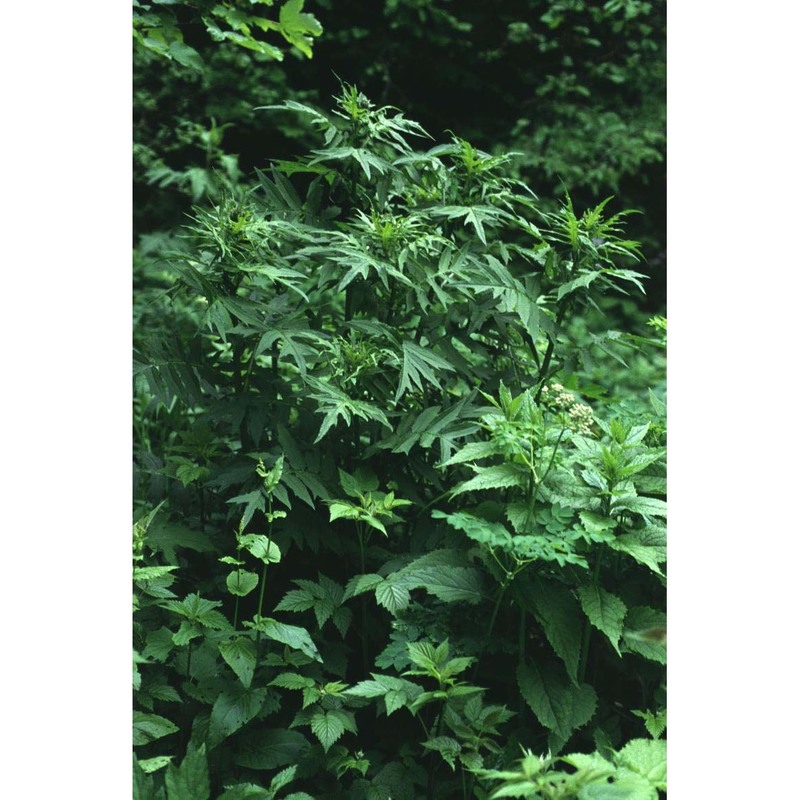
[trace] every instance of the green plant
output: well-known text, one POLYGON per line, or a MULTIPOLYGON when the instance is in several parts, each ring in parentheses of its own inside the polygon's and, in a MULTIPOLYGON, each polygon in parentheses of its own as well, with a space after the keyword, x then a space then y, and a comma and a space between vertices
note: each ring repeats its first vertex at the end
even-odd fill
MULTIPOLYGON (((618 794, 662 741, 636 744, 663 708, 665 646, 641 633, 664 625, 665 459, 658 397, 643 403, 644 386, 628 386, 625 413, 617 416, 603 402, 609 391, 593 371, 622 345, 657 372, 661 341, 637 330, 613 336, 615 298, 641 288, 638 246, 623 236, 624 211, 606 217, 610 199, 579 213, 568 195, 559 211, 547 210, 525 184, 507 175, 511 155, 493 156, 454 134, 441 145, 394 107, 377 107, 355 87, 344 84, 331 114, 292 100, 267 111, 306 117, 321 141, 306 154, 257 172, 258 186, 212 198, 196 208, 181 247, 165 248, 169 303, 142 314, 150 335, 137 335, 137 379, 145 476, 135 531, 135 782, 137 797, 268 797, 439 798, 505 796, 594 797, 593 783, 618 794), (557 755, 567 748, 594 753, 562 757, 577 773, 556 769, 554 759, 526 756, 518 774, 505 769, 523 746, 557 755)), ((647 773, 638 785, 651 796, 662 784, 647 773)), ((607 372, 606 386, 620 387, 618 366, 607 372)))

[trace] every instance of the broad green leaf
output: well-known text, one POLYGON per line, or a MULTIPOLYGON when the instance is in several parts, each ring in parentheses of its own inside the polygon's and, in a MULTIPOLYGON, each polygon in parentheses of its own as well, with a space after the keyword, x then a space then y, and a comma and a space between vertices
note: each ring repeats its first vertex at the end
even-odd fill
POLYGON ((667 745, 665 740, 659 739, 655 740, 637 739, 628 742, 617 754, 617 761, 619 765, 639 774, 646 778, 654 787, 666 791, 667 765, 667 745))
POLYGON ((281 729, 262 732, 256 732, 249 736, 242 746, 242 750, 235 756, 236 763, 240 766, 258 770, 271 770, 289 764, 297 763, 310 748, 309 742, 303 735, 296 731, 281 729))
POLYGON ((273 679, 269 684, 292 690, 302 690, 314 687, 316 682, 313 679, 293 673, 281 673, 273 679))
POLYGON ((554 651, 564 663, 570 680, 577 686, 577 673, 580 656, 583 627, 580 609, 574 597, 567 587, 560 583, 536 579, 519 585, 518 590, 526 606, 532 610, 554 651))
POLYGON ((327 712, 323 711, 319 711, 312 718, 310 722, 312 731, 317 737, 322 745, 325 752, 342 736, 345 730, 345 726, 341 718, 341 712, 331 711, 327 712))
POLYGON ((174 756, 170 755, 165 755, 139 760, 139 765, 144 772, 149 774, 159 770, 171 763, 174 756))
POLYGON ((133 711, 133 741, 134 745, 140 746, 164 737, 176 732, 180 729, 169 720, 159 715, 153 714, 149 714, 138 711, 133 711))
POLYGON ((512 463, 505 464, 488 467, 474 467, 477 474, 472 478, 459 484, 451 493, 451 498, 465 492, 483 490, 515 487, 526 488, 530 472, 520 465, 512 463))
POLYGON ((422 743, 423 748, 434 751, 439 753, 452 769, 455 770, 455 760, 461 751, 461 746, 457 740, 447 736, 437 736, 422 743))
POLYGON ((232 595, 242 597, 247 595, 257 587, 259 580, 259 576, 255 573, 244 570, 237 570, 230 573, 226 579, 226 583, 228 590, 232 595))
POLYGON ((257 660, 255 643, 249 638, 241 636, 219 643, 219 652, 240 680, 245 687, 250 687, 257 660))
POLYGON ((624 553, 650 569, 658 575, 664 575, 659 565, 666 562, 667 558, 666 545, 666 529, 660 526, 649 526, 645 528, 624 533, 607 542, 608 546, 613 549, 624 553))
POLYGON ((628 650, 660 663, 666 665, 666 645, 657 641, 651 641, 647 633, 651 631, 666 630, 666 613, 647 607, 634 607, 629 609, 626 619, 623 639, 628 650))
POLYGON ((186 755, 179 768, 172 764, 167 767, 165 778, 168 800, 210 800, 210 787, 205 743, 195 751, 186 755))
POLYGON ((246 689, 240 688, 223 690, 217 698, 212 708, 209 729, 209 745, 215 747, 223 740, 241 728, 256 716, 261 709, 267 694, 267 688, 246 689))
POLYGON ((622 600, 594 583, 587 586, 579 587, 576 591, 582 608, 592 625, 607 636, 617 653, 621 655, 619 648, 619 640, 622 633, 624 620, 627 608, 622 600))
POLYGON ((606 779, 597 782, 593 782, 580 788, 577 795, 577 800, 659 800, 658 792, 646 779, 634 773, 619 771, 615 774, 614 783, 608 783, 606 779))
POLYGON ((625 497, 617 498, 612 502, 612 512, 623 510, 635 512, 646 516, 667 517, 667 505, 665 501, 660 499, 655 498, 626 495, 625 497))
POLYGON ((410 601, 410 594, 408 589, 403 585, 398 585, 390 579, 385 580, 375 588, 375 596, 378 603, 392 613, 393 615, 407 607, 410 601))
POLYGON ((280 549, 277 544, 268 537, 264 535, 250 534, 245 534, 239 538, 240 544, 250 552, 255 557, 261 560, 265 563, 279 563, 281 559, 281 554, 280 549))
POLYGON ((554 732, 564 741, 568 740, 573 731, 587 723, 594 715, 597 704, 597 697, 593 688, 586 683, 576 687, 571 685, 548 664, 543 666, 522 664, 517 668, 517 676, 520 692, 542 725, 554 732))
POLYGON ((269 638, 299 650, 309 657, 322 663, 322 659, 308 631, 304 628, 279 622, 270 618, 263 618, 257 622, 252 624, 255 629, 260 631, 269 638))
POLYGON ((373 589, 384 581, 383 577, 377 574, 366 574, 355 576, 349 580, 345 588, 343 600, 346 600, 370 590, 373 589))

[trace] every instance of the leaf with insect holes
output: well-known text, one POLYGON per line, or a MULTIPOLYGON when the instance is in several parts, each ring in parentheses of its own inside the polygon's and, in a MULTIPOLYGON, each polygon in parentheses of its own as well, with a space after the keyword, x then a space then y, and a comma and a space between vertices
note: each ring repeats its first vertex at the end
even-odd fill
POLYGON ((255 643, 250 639, 242 636, 219 643, 218 648, 221 655, 237 676, 245 687, 249 687, 252 680, 257 660, 255 643))
POLYGON ((267 694, 267 689, 262 687, 253 689, 240 687, 223 690, 217 698, 212 707, 209 728, 208 742, 213 747, 217 746, 220 742, 241 728, 256 716, 261 709, 267 694))
POLYGON ((180 729, 169 720, 159 715, 153 714, 148 714, 138 711, 133 711, 133 741, 134 745, 143 745, 169 735, 180 729))

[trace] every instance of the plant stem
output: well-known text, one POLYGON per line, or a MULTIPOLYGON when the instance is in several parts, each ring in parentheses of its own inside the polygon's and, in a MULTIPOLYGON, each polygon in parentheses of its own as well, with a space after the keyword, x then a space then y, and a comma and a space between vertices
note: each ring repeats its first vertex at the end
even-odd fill
MULTIPOLYGON (((535 396, 534 401, 538 403, 543 389, 558 334, 557 329, 552 337, 549 341, 542 365, 539 371, 538 380, 539 385, 535 396)), ((555 322, 556 329, 560 326, 566 313, 569 303, 565 302, 558 310, 555 322)))
MULTIPOLYGON (((362 628, 362 648, 363 670, 364 677, 368 674, 369 662, 369 657, 367 637, 367 614, 366 597, 361 597, 361 604, 362 628)), ((363 523, 356 521, 360 553, 360 558, 361 574, 366 574, 365 563, 365 552, 363 523)))
MULTIPOLYGON (((271 545, 273 524, 272 517, 273 504, 272 503, 272 496, 268 494, 268 531, 267 560, 264 564, 262 572, 257 614, 257 618, 260 620, 262 616, 263 603, 267 578, 267 574, 269 563, 269 554, 271 545)), ((261 631, 257 628, 256 637, 256 647, 258 652, 261 631)))
MULTIPOLYGON (((579 664, 578 677, 579 684, 584 681, 586 673, 590 640, 591 636, 591 624, 587 618, 584 623, 579 664)), ((599 579, 602 558, 598 555, 592 577, 592 586, 597 586, 599 579)))

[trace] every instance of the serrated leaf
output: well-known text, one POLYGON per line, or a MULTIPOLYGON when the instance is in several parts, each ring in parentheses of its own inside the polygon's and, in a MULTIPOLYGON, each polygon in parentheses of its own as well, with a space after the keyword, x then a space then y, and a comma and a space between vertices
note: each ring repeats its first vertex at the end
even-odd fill
POLYGON ((416 387, 420 392, 425 390, 425 382, 441 390, 441 386, 434 370, 455 371, 454 367, 445 359, 431 351, 411 342, 404 341, 402 345, 403 355, 403 361, 399 385, 395 395, 395 403, 399 400, 406 391, 413 391, 416 387))
POLYGON ((619 648, 619 640, 622 633, 624 620, 627 608, 621 599, 596 585, 578 587, 577 593, 582 609, 593 626, 606 635, 617 653, 621 655, 619 648))
POLYGON ((133 744, 137 746, 144 745, 169 735, 178 731, 180 729, 169 720, 159 715, 153 714, 149 714, 138 711, 133 711, 133 744))
POLYGON ((315 686, 315 680, 293 673, 282 673, 272 680, 269 685, 273 685, 292 690, 303 690, 307 688, 311 688, 315 686))
POLYGON ((666 629, 666 613, 647 607, 634 607, 629 609, 625 623, 625 630, 623 634, 623 639, 628 650, 662 664, 666 664, 666 644, 650 641, 641 635, 641 632, 656 629, 666 629))
POLYGON ((666 791, 667 763, 667 748, 665 740, 636 739, 628 742, 617 754, 617 761, 619 765, 627 768, 645 777, 654 787, 666 791))
POLYGON ((522 664, 517 668, 517 676, 520 692, 540 722, 564 741, 568 740, 573 731, 585 724, 591 719, 595 712, 597 704, 597 697, 593 688, 586 683, 576 687, 571 685, 547 664, 543 666, 522 664))
POLYGON ((296 589, 288 591, 274 610, 279 611, 301 612, 313 608, 317 600, 307 589, 296 589))
POLYGON ((312 731, 319 740, 322 745, 325 752, 342 736, 345 730, 345 726, 340 716, 340 712, 332 711, 327 712, 319 711, 311 719, 310 723, 312 731))
POLYGON ((178 768, 171 764, 167 767, 165 778, 168 800, 210 800, 210 787, 205 743, 194 752, 187 754, 178 768))
POLYGON ((217 698, 212 708, 209 727, 209 744, 213 747, 241 728, 256 716, 261 709, 267 694, 267 688, 260 687, 255 689, 242 689, 224 690, 217 698))
POLYGON ((302 652, 309 657, 322 663, 322 659, 308 631, 304 628, 279 622, 270 618, 264 618, 254 624, 255 628, 271 639, 285 644, 302 652))
POLYGON ((510 463, 486 467, 475 467, 477 474, 472 478, 458 485, 451 493, 451 498, 468 491, 473 491, 516 487, 525 488, 529 477, 529 472, 518 464, 510 463))
POLYGON ((455 770, 455 757, 461 753, 461 744, 456 740, 447 736, 437 736, 422 743, 423 748, 434 751, 439 753, 452 769, 455 770))
POLYGON ((625 533, 607 542, 610 548, 624 553, 640 563, 646 566, 658 575, 663 575, 660 564, 665 563, 667 558, 666 547, 666 529, 658 526, 649 526, 645 528, 625 533))
POLYGON ((236 570, 228 575, 226 579, 226 585, 229 591, 232 595, 242 597, 247 595, 257 587, 259 579, 258 574, 243 570, 236 570))
POLYGON ((577 685, 577 674, 583 633, 579 606, 572 594, 564 585, 553 581, 546 582, 536 579, 519 586, 518 590, 523 601, 533 612, 537 620, 542 627, 549 643, 565 665, 570 680, 577 685))
POLYGON ((219 652, 240 680, 244 687, 249 687, 252 681, 257 659, 255 643, 251 639, 244 637, 237 638, 219 643, 219 652))
POLYGON ((375 596, 378 603, 393 614, 406 608, 410 601, 410 594, 408 590, 405 586, 395 584, 389 579, 385 580, 375 588, 375 596))

